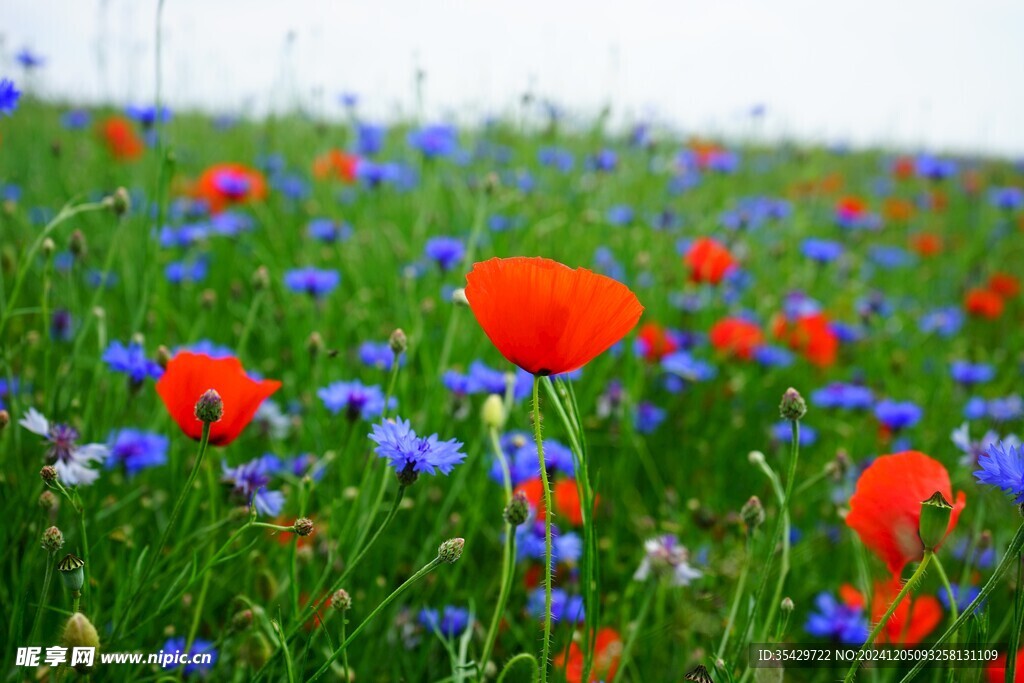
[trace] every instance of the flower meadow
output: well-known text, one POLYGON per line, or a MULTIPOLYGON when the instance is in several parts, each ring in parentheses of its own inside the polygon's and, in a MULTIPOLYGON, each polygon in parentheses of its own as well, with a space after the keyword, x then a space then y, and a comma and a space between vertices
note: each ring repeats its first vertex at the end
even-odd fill
POLYGON ((297 114, 258 120, 208 116, 156 106, 87 109, 37 101, 17 77, 0 79, 0 453, 2 652, 4 680, 417 681, 627 681, 1024 680, 1024 525, 1021 256, 1024 245, 1024 165, 998 159, 706 140, 645 123, 623 131, 571 121, 551 107, 531 125, 499 118, 461 126, 435 121, 375 122, 349 97, 340 124, 297 114), (970 643, 991 645, 999 658, 953 669, 864 664, 754 668, 751 645, 935 647, 970 643), (48 660, 49 649, 79 647, 115 652, 210 654, 201 664, 75 665, 48 660), (18 659, 25 647, 43 648, 34 666, 18 659))

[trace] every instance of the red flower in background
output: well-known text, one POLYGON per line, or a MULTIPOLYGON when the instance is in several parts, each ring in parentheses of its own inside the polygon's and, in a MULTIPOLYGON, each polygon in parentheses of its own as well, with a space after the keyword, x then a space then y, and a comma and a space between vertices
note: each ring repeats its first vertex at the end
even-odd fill
MULTIPOLYGON (((1006 674, 1007 654, 1002 652, 996 660, 987 665, 985 672, 988 683, 1004 683, 1006 674)), ((1024 683, 1024 649, 1020 649, 1017 653, 1014 679, 1014 683, 1024 683)))
POLYGON ((652 322, 642 325, 639 331, 638 338, 641 352, 645 360, 649 362, 658 362, 665 356, 678 350, 678 343, 669 335, 664 327, 657 323, 652 322))
POLYGON ((900 198, 887 198, 883 204, 883 216, 888 220, 894 222, 906 222, 913 216, 915 209, 913 203, 908 200, 900 198))
POLYGON ((791 349, 800 353, 811 363, 820 367, 827 367, 835 362, 840 340, 831 328, 825 314, 815 313, 801 316, 792 322, 782 315, 776 317, 773 323, 773 335, 788 345, 791 349))
POLYGON ((901 453, 880 456, 861 474, 850 502, 850 510, 846 518, 846 524, 857 533, 863 543, 884 561, 894 577, 898 577, 908 562, 921 560, 924 548, 918 533, 922 502, 938 491, 949 501, 955 501, 946 535, 953 529, 966 503, 964 492, 959 492, 954 499, 948 472, 941 463, 918 451, 906 451, 901 453))
POLYGON ((1004 298, 1009 298, 1017 296, 1020 293, 1021 287, 1019 279, 1012 275, 1007 273, 997 272, 992 275, 989 280, 987 289, 992 292, 1004 298))
POLYGON ((763 344, 764 336, 759 326, 752 322, 739 318, 726 318, 716 322, 709 332, 709 342, 718 350, 728 355, 737 357, 747 360, 751 359, 756 349, 763 344))
POLYGON ((313 165, 313 173, 316 178, 321 179, 334 178, 350 183, 355 181, 357 167, 360 160, 358 156, 346 153, 337 149, 333 149, 315 158, 313 165))
POLYGON ((941 237, 933 233, 922 232, 912 235, 909 239, 909 243, 911 250, 923 257, 929 257, 934 256, 942 252, 943 248, 943 241, 941 237))
POLYGON ((199 397, 210 388, 216 390, 223 401, 223 415, 221 420, 211 424, 210 444, 224 446, 235 440, 252 419, 260 405, 282 385, 276 380, 254 380, 247 375, 240 361, 233 357, 214 359, 206 355, 189 352, 180 352, 171 359, 163 375, 156 383, 156 389, 171 416, 186 435, 195 440, 201 439, 203 423, 194 415, 195 405, 199 397))
MULTIPOLYGON (((611 683, 616 674, 623 647, 622 642, 617 631, 611 628, 601 628, 595 635, 593 663, 589 683, 600 681, 611 683)), ((571 642, 568 653, 555 656, 553 662, 555 667, 563 669, 567 683, 583 683, 584 655, 577 643, 571 642)))
MULTIPOLYGON (((577 485, 574 479, 563 478, 554 483, 552 490, 552 496, 556 514, 556 519, 567 519, 571 525, 578 526, 583 523, 581 503, 579 498, 577 485)), ((522 493, 535 512, 537 521, 544 521, 546 517, 546 510, 544 506, 542 483, 539 477, 522 482, 515 490, 516 493, 522 493)))
POLYGON ((142 155, 144 148, 142 140, 138 137, 132 124, 129 120, 118 116, 112 116, 103 121, 100 131, 109 152, 115 159, 125 161, 133 160, 142 155))
POLYGON ((1004 302, 1002 297, 998 294, 988 289, 980 288, 973 288, 966 293, 964 304, 965 309, 971 316, 982 317, 989 319, 997 319, 1002 315, 1004 308, 1004 302))
POLYGON ((255 200, 260 200, 266 198, 266 183, 262 174, 258 171, 241 164, 225 163, 212 166, 204 171, 197 182, 194 191, 195 195, 207 201, 212 213, 219 213, 229 206, 255 200))
POLYGON ((693 242, 684 258, 685 263, 690 269, 690 280, 697 283, 704 283, 717 284, 736 266, 736 262, 727 248, 712 238, 699 238, 693 242))
POLYGON ((578 369, 616 343, 636 325, 644 308, 626 285, 583 268, 573 269, 547 258, 493 258, 475 264, 467 277, 466 297, 479 324, 500 353, 513 364, 535 375, 555 375, 578 369))
MULTIPOLYGON (((943 612, 940 602, 933 595, 911 595, 905 597, 876 638, 876 644, 888 643, 909 646, 920 644, 936 627, 942 620, 943 612)), ((891 579, 874 583, 870 613, 872 623, 878 623, 902 588, 901 580, 897 577, 891 579)), ((845 584, 838 590, 841 598, 849 607, 864 607, 864 599, 862 594, 849 584, 845 584)))
POLYGON ((892 163, 892 172, 895 177, 901 180, 905 180, 914 176, 916 171, 916 164, 914 158, 907 156, 900 156, 892 163))
POLYGON ((864 216, 868 210, 866 202, 859 197, 853 196, 847 196, 842 198, 836 203, 835 211, 838 218, 847 221, 853 221, 864 216))

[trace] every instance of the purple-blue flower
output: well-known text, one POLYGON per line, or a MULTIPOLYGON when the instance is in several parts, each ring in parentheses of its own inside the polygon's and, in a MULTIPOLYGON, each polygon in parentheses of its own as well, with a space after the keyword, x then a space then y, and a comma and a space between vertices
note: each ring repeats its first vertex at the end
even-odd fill
POLYGON ((0 79, 0 114, 11 115, 17 106, 21 93, 16 87, 13 81, 6 79, 0 79))
POLYGON ((829 263, 839 258, 844 253, 844 248, 842 244, 835 241, 813 238, 809 238, 804 240, 801 246, 802 253, 806 258, 819 263, 829 263))
POLYGON ((424 608, 419 612, 419 622, 425 628, 438 631, 447 638, 455 638, 461 636, 470 625, 470 612, 466 609, 449 605, 444 607, 440 615, 436 609, 424 608))
POLYGON ((448 156, 455 152, 458 146, 457 132, 453 126, 442 124, 429 125, 409 133, 407 140, 409 145, 422 153, 425 157, 430 158, 448 156))
POLYGON ((837 408, 849 410, 860 410, 869 409, 873 403, 873 393, 869 388, 859 385, 840 382, 834 382, 821 389, 814 391, 811 395, 811 403, 817 407, 826 408, 837 408))
POLYGON ((455 466, 463 461, 466 455, 459 450, 463 444, 455 439, 440 441, 437 434, 426 437, 419 437, 412 429, 409 421, 397 417, 394 421, 386 420, 374 425, 369 438, 377 444, 375 451, 379 457, 386 458, 391 466, 399 476, 412 478, 421 473, 434 474, 438 471, 445 475, 449 474, 455 466))
POLYGON ((869 624, 862 608, 849 606, 841 603, 830 593, 822 592, 815 599, 815 611, 811 612, 804 627, 810 635, 850 645, 862 645, 869 635, 869 624))
POLYGON ((995 369, 992 365, 981 363, 976 364, 966 361, 955 361, 951 363, 950 370, 952 378, 958 383, 967 386, 987 382, 993 379, 995 375, 995 369))
POLYGON ((893 431, 897 431, 911 427, 917 424, 923 416, 923 411, 917 404, 908 401, 900 402, 889 399, 884 399, 875 406, 875 416, 885 427, 893 431))
POLYGON ((426 243, 424 251, 427 258, 435 262, 443 272, 449 271, 461 262, 465 253, 465 247, 462 241, 453 237, 442 236, 429 239, 426 243))
POLYGON ((140 344, 133 342, 126 346, 122 342, 115 340, 109 344, 103 354, 102 359, 112 370, 128 374, 133 384, 141 384, 148 376, 158 380, 163 375, 163 369, 154 361, 147 358, 145 350, 140 344))
MULTIPOLYGON (((950 587, 958 609, 961 612, 967 608, 980 593, 980 588, 976 586, 967 586, 965 590, 959 584, 953 583, 950 587)), ((938 599, 946 610, 949 610, 951 605, 950 596, 945 587, 941 587, 937 595, 938 599)), ((984 600, 976 609, 976 611, 983 608, 986 602, 984 600)))
POLYGON ((1013 496, 1014 503, 1018 505, 1024 504, 1024 453, 1021 448, 1012 445, 1008 446, 1002 442, 987 445, 987 452, 978 458, 978 465, 982 468, 973 473, 979 482, 1000 488, 1007 494, 1013 496))
POLYGON ((15 56, 15 58, 21 66, 28 70, 42 66, 45 62, 44 58, 37 54, 31 51, 28 47, 23 47, 15 56))
POLYGON ((964 313, 957 307, 946 307, 932 310, 921 317, 918 324, 922 332, 929 333, 933 332, 942 337, 948 338, 957 335, 964 323, 964 313))
POLYGON ((356 150, 359 155, 368 156, 373 156, 380 152, 383 147, 386 138, 387 130, 386 126, 366 123, 358 123, 356 130, 356 150))
POLYGON ((312 239, 327 243, 331 243, 348 240, 352 233, 352 229, 349 224, 327 218, 317 218, 310 221, 307 225, 307 232, 312 239))
MULTIPOLYGON (((342 381, 333 383, 317 391, 317 395, 331 413, 336 414, 344 410, 348 419, 353 420, 364 419, 368 420, 373 419, 380 415, 385 407, 385 399, 384 394, 380 387, 375 385, 367 386, 357 380, 349 382, 342 381)), ((388 402, 389 409, 397 406, 397 400, 392 396, 388 402)))
POLYGON ((1024 204, 1024 190, 1018 187, 1001 187, 989 189, 989 201, 995 207, 1005 211, 1014 211, 1020 209, 1024 204))
MULTIPOLYGON (((551 592, 551 618, 555 621, 568 621, 572 623, 582 623, 584 619, 584 606, 581 596, 570 595, 562 588, 553 588, 551 592)), ((539 586, 531 592, 528 597, 527 609, 530 615, 538 619, 545 618, 546 598, 544 588, 539 586)))
POLYGON ((635 407, 634 418, 634 426, 637 432, 641 434, 651 434, 663 423, 667 415, 667 411, 647 401, 642 401, 635 407))
POLYGON ((335 270, 318 269, 313 267, 307 267, 286 271, 284 280, 286 287, 295 293, 304 293, 316 298, 324 297, 340 285, 341 276, 339 272, 335 270))
MULTIPOLYGON (((363 342, 360 346, 358 352, 360 360, 364 365, 387 371, 391 370, 395 359, 395 354, 388 342, 363 342)), ((405 353, 399 355, 399 365, 402 366, 405 362, 405 353)))
MULTIPOLYGON (((189 663, 184 666, 185 675, 197 674, 204 676, 208 674, 217 660, 218 654, 213 642, 195 638, 187 654, 189 663), (209 655, 211 660, 207 663, 192 663, 200 655, 209 655)), ((186 639, 182 637, 168 639, 160 652, 167 654, 178 654, 186 649, 186 639)), ((166 664, 161 659, 161 667, 166 668, 176 668, 182 664, 173 665, 169 660, 166 664)))
POLYGON ((284 507, 285 497, 282 492, 270 490, 266 488, 273 473, 282 467, 280 462, 275 456, 261 456, 230 469, 225 462, 222 462, 223 475, 222 480, 233 485, 233 493, 246 502, 251 504, 260 515, 275 517, 279 515, 284 507))
POLYGON ((106 462, 108 468, 121 463, 129 475, 133 476, 141 470, 166 464, 169 439, 163 435, 130 428, 126 428, 111 433, 108 441, 109 455, 106 462))

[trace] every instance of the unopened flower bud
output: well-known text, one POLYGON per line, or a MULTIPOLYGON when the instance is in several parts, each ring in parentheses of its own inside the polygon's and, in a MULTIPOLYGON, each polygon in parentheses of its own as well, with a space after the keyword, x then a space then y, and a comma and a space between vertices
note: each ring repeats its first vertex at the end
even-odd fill
POLYGON ((295 533, 299 536, 305 537, 311 535, 314 530, 314 524, 312 520, 303 516, 295 521, 293 527, 295 533))
POLYGON ((348 592, 344 589, 338 589, 330 596, 329 604, 332 609, 343 612, 348 611, 352 605, 352 601, 348 592))
POLYGON ((217 296, 216 291, 212 289, 206 289, 201 293, 200 300, 200 304, 203 308, 208 310, 213 308, 216 304, 217 296))
POLYGON ((760 451, 751 451, 748 455, 748 461, 753 465, 758 466, 765 463, 765 458, 764 454, 760 451))
POLYGON ((466 541, 462 538, 453 538, 444 542, 439 546, 437 558, 449 564, 454 564, 461 557, 464 547, 466 541))
POLYGON ((405 332, 400 328, 396 328, 391 334, 389 338, 389 346, 396 357, 407 350, 408 346, 408 342, 405 332))
POLYGON ((806 402, 796 389, 790 387, 784 394, 780 406, 780 416, 786 420, 795 421, 802 419, 805 415, 807 411, 806 402))
POLYGON ((55 245, 54 241, 50 237, 46 237, 43 241, 41 245, 41 250, 44 257, 48 258, 54 253, 55 249, 55 245))
POLYGON ((451 298, 452 302, 457 305, 468 306, 469 304, 468 298, 466 297, 464 288, 459 288, 452 291, 451 298))
POLYGON ((252 624, 254 620, 254 615, 252 609, 242 609, 233 616, 231 622, 231 630, 235 632, 247 630, 252 624))
POLYGON ((741 509, 740 514, 747 528, 748 533, 753 533, 765 520, 765 512, 762 504, 758 496, 751 496, 741 509))
POLYGON ((39 506, 45 510, 51 510, 56 508, 60 503, 53 492, 48 489, 42 492, 38 500, 39 506))
POLYGON ((69 251, 76 257, 80 259, 85 257, 87 253, 87 245, 85 235, 80 229, 76 229, 71 233, 69 240, 69 251))
POLYGON ((524 523, 527 519, 529 515, 529 505, 524 492, 516 492, 504 509, 503 516, 506 522, 511 526, 516 527, 524 523))
POLYGON ((496 173, 492 172, 486 175, 483 182, 483 189, 488 194, 493 194, 501 185, 500 179, 496 173))
MULTIPOLYGON (((95 628, 86 616, 80 612, 76 612, 69 618, 64 627, 61 638, 61 645, 70 650, 77 648, 91 648, 98 649, 100 644, 98 634, 95 628)), ((89 669, 85 665, 79 664, 76 668, 81 672, 89 669)))
POLYGON ((195 405, 194 412, 196 418, 203 422, 208 424, 220 421, 223 415, 224 408, 222 399, 219 393, 214 389, 207 389, 200 397, 195 405))
POLYGON ((780 608, 783 613, 790 613, 794 610, 795 606, 793 601, 789 596, 784 597, 780 604, 780 608))
POLYGON ((0 409, 0 430, 6 428, 10 422, 10 416, 8 411, 4 409, 0 409))
POLYGON ((58 551, 64 544, 64 538, 62 532, 55 526, 51 526, 44 531, 41 538, 41 547, 51 553, 58 551))
POLYGON ((57 479, 57 473, 55 467, 51 465, 44 465, 40 471, 40 475, 43 481, 48 484, 51 483, 57 479))
POLYGON ((130 196, 127 190, 123 187, 118 187, 112 195, 107 198, 107 202, 116 216, 124 216, 130 209, 131 205, 130 196))
POLYGON ((165 370, 166 370, 169 363, 172 357, 170 350, 164 345, 160 345, 157 349, 156 354, 156 361, 159 366, 165 370))
POLYGON ((986 550, 992 546, 992 535, 991 531, 986 529, 981 532, 976 545, 977 551, 982 551, 986 550))
POLYGON ((936 491, 931 497, 921 503, 921 516, 919 522, 919 537, 926 550, 934 550, 946 536, 953 507, 944 497, 941 492, 936 491))
POLYGON ((261 265, 256 270, 253 275, 251 280, 253 288, 257 290, 261 290, 265 289, 269 286, 270 280, 269 272, 266 266, 261 265))
POLYGON ((74 555, 69 553, 58 562, 58 569, 61 573, 62 580, 66 588, 70 591, 80 591, 84 583, 84 570, 85 562, 81 559, 74 555))
POLYGON ((484 425, 490 429, 500 429, 505 421, 505 409, 503 400, 498 394, 490 394, 484 401, 481 414, 484 425))
POLYGON ((311 357, 315 358, 324 350, 324 342, 320 333, 314 330, 307 339, 306 345, 307 351, 311 357))

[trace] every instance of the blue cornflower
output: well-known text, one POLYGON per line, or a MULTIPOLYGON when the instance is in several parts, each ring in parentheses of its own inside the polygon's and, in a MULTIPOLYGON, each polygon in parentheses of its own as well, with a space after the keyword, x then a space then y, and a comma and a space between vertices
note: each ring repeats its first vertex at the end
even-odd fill
POLYGON ((442 236, 432 238, 427 241, 424 250, 426 257, 434 261, 443 272, 449 271, 461 262, 465 254, 465 247, 462 241, 453 237, 442 236))
POLYGON ((136 121, 143 127, 150 127, 159 121, 161 123, 166 123, 170 121, 172 117, 171 111, 166 107, 162 107, 158 110, 155 106, 150 105, 146 106, 138 106, 130 105, 125 110, 125 115, 136 121))
POLYGON ((340 284, 341 276, 338 271, 319 269, 312 267, 290 270, 285 273, 285 285, 294 292, 307 294, 315 298, 320 298, 330 293, 340 284))
POLYGON ((835 241, 812 238, 804 239, 801 248, 802 254, 809 259, 821 263, 829 263, 839 258, 844 253, 844 248, 842 244, 835 241))
POLYGON ((22 93, 15 86, 14 82, 8 79, 0 79, 0 114, 11 115, 16 108, 20 97, 22 93))
POLYGON ((869 624, 862 608, 845 605, 836 600, 830 593, 822 592, 815 599, 815 611, 810 614, 804 628, 811 635, 851 645, 860 645, 865 642, 869 634, 869 624))
POLYGON ((995 375, 995 369, 992 365, 986 364, 976 364, 965 361, 953 361, 950 368, 952 378, 957 382, 966 386, 987 382, 992 380, 995 375))
POLYGON ((919 422, 923 414, 922 408, 910 401, 901 402, 885 399, 875 405, 875 417, 887 428, 896 431, 914 426, 919 422))
MULTIPOLYGON (((506 391, 506 376, 510 373, 491 368, 480 361, 475 361, 469 366, 468 377, 468 393, 472 394, 483 393, 504 395, 506 391)), ((521 400, 529 396, 532 389, 532 375, 521 369, 516 369, 515 374, 513 392, 513 399, 521 400)))
POLYGON ((183 345, 175 349, 175 354, 179 351, 187 351, 198 354, 203 354, 215 359, 231 357, 236 355, 234 350, 227 346, 215 344, 214 342, 204 339, 187 345, 183 345))
POLYGON ((587 159, 586 166, 589 170, 601 172, 610 172, 615 170, 618 165, 618 155, 614 150, 605 148, 599 151, 595 154, 587 159))
POLYGON ((208 271, 208 262, 206 258, 200 258, 193 261, 184 260, 169 263, 165 268, 165 277, 171 284, 192 283, 201 282, 207 277, 208 271))
MULTIPOLYGON (((539 477, 539 465, 535 443, 532 436, 523 432, 511 432, 504 435, 501 440, 502 449, 507 458, 513 487, 524 482, 539 477)), ((563 472, 571 476, 575 474, 575 466, 571 450, 556 439, 543 439, 543 446, 546 468, 551 476, 556 472, 563 472)), ((493 480, 499 483, 503 482, 503 473, 499 462, 496 458, 492 463, 490 474, 493 480)))
MULTIPOLYGON (((968 586, 964 591, 959 584, 953 583, 950 587, 958 609, 961 612, 967 608, 980 593, 980 588, 976 586, 968 586)), ((945 587, 941 587, 937 595, 938 599, 946 610, 950 610, 950 596, 945 587)), ((983 608, 985 602, 982 602, 976 609, 976 611, 983 608)))
MULTIPOLYGON (((365 365, 387 371, 391 370, 395 359, 395 354, 388 342, 368 342, 361 343, 358 353, 361 362, 365 365)), ((403 366, 405 362, 405 353, 399 355, 399 365, 403 366)))
POLYGON ((438 631, 447 638, 455 638, 460 636, 470 627, 470 612, 466 609, 449 605, 444 607, 440 616, 436 609, 424 608, 419 613, 419 622, 425 628, 438 631))
POLYGON ((107 363, 112 370, 129 374, 131 382, 135 384, 141 384, 148 376, 158 380, 163 375, 163 369, 154 361, 147 358, 145 350, 140 344, 133 342, 126 346, 122 342, 115 340, 109 344, 102 357, 103 361, 107 363))
POLYGON ((338 101, 345 107, 351 109, 356 107, 359 102, 359 95, 351 91, 344 91, 338 97, 338 101))
POLYGON ((378 456, 386 458, 404 485, 411 484, 419 474, 424 472, 433 475, 438 471, 447 476, 456 465, 462 462, 466 456, 460 450, 463 444, 455 439, 440 441, 437 434, 426 437, 419 437, 412 429, 409 421, 397 417, 395 421, 386 420, 374 425, 369 438, 377 444, 376 452, 378 456))
POLYGON ((969 424, 965 421, 961 426, 953 431, 950 436, 951 440, 956 447, 962 451, 964 455, 961 459, 961 464, 970 467, 977 466, 979 458, 986 453, 989 445, 999 441, 999 435, 993 430, 988 431, 977 441, 971 441, 969 424))
POLYGON ((53 465, 61 482, 71 485, 91 485, 98 478, 99 472, 91 467, 92 462, 104 463, 109 453, 106 445, 96 443, 79 446, 77 442, 80 435, 76 429, 65 423, 53 423, 31 406, 18 423, 31 432, 43 437, 49 442, 46 457, 48 463, 53 465))
MULTIPOLYGON (((531 508, 530 516, 525 523, 516 527, 516 558, 517 562, 532 560, 543 562, 546 556, 545 527, 544 522, 536 520, 535 511, 531 508)), ((576 565, 582 557, 582 539, 573 531, 562 533, 556 525, 552 525, 551 529, 552 537, 552 567, 558 564, 569 565, 576 565)))
POLYGON ((715 377, 717 373, 716 368, 707 362, 696 359, 686 351, 678 351, 662 357, 661 366, 665 372, 689 382, 699 382, 709 380, 715 377))
POLYGON ((290 200, 297 201, 304 200, 311 194, 311 190, 309 182, 301 176, 293 173, 285 173, 274 176, 271 181, 271 185, 283 195, 290 200))
POLYGON ((25 47, 20 50, 15 56, 16 61, 23 67, 26 69, 33 69, 42 66, 46 61, 39 55, 32 52, 29 48, 25 47))
POLYGON ((455 152, 458 146, 457 130, 452 126, 444 124, 429 125, 409 133, 407 140, 408 144, 422 153, 425 157, 430 158, 449 156, 455 152))
POLYGON ((574 155, 569 151, 561 148, 553 147, 544 147, 538 150, 538 161, 542 166, 555 168, 563 173, 567 173, 573 169, 575 162, 574 155))
POLYGON ((947 338, 956 335, 964 324, 964 313, 957 307, 947 307, 932 310, 921 317, 918 324, 922 332, 929 333, 933 332, 942 337, 947 338))
POLYGON ((923 154, 916 159, 916 172, 920 177, 936 181, 945 179, 957 173, 958 168, 955 161, 948 159, 943 159, 925 154, 923 154))
POLYGON ((254 221, 250 216, 234 211, 224 211, 209 218, 209 227, 212 233, 223 236, 232 237, 251 230, 254 225, 254 221))
POLYGON ((350 225, 346 223, 337 221, 327 218, 317 218, 310 221, 307 225, 307 232, 311 238, 322 242, 331 243, 348 240, 352 233, 352 229, 350 225))
POLYGON ((169 439, 165 436, 159 434, 127 428, 112 432, 108 440, 109 453, 106 463, 108 468, 122 463, 129 475, 134 475, 144 469, 166 464, 169 439))
POLYGON ((781 347, 769 345, 760 345, 754 351, 754 360, 760 364, 767 367, 787 367, 793 364, 795 360, 795 355, 787 349, 781 347))
POLYGON ((611 249, 605 246, 600 246, 595 249, 594 258, 595 270, 613 279, 624 282, 626 278, 626 272, 624 267, 621 263, 614 255, 611 249))
POLYGON ((1011 395, 1005 397, 992 399, 987 402, 986 411, 989 418, 997 422, 1003 422, 1013 420, 1024 416, 1024 400, 1018 395, 1011 395))
POLYGON ((169 226, 165 226, 160 230, 159 237, 159 243, 162 248, 169 248, 176 247, 185 248, 190 247, 200 242, 208 237, 210 231, 208 225, 204 223, 189 223, 176 228, 169 226))
POLYGON ((827 408, 837 408, 849 410, 862 410, 870 408, 873 403, 873 394, 869 388, 859 385, 840 382, 834 382, 821 389, 814 391, 811 395, 811 401, 816 407, 827 408))
POLYGON ((978 465, 982 468, 974 473, 977 480, 982 483, 998 487, 1008 494, 1014 497, 1014 504, 1024 504, 1024 452, 1020 447, 1008 446, 1002 442, 987 445, 987 452, 978 458, 978 465))
POLYGON ((366 156, 373 156, 380 152, 383 147, 386 138, 387 130, 386 126, 366 123, 358 123, 356 131, 356 150, 358 154, 366 156))
MULTIPOLYGON (((385 399, 384 394, 380 387, 375 385, 367 386, 357 380, 349 382, 339 381, 318 390, 317 394, 329 411, 335 415, 344 409, 349 420, 368 419, 374 419, 382 413, 385 407, 385 399)), ((389 409, 396 407, 398 401, 392 396, 387 403, 389 409)))
POLYGON ((1021 208, 1024 204, 1024 190, 1017 187, 1002 187, 989 189, 989 200, 992 205, 1002 210, 1009 211, 1013 211, 1021 208))
MULTIPOLYGON (((771 429, 772 439, 778 443, 789 443, 792 438, 792 426, 788 419, 774 423, 771 429)), ((801 425, 799 432, 799 444, 801 447, 813 445, 817 440, 818 437, 817 430, 806 425, 801 425)))
POLYGON ((635 214, 634 209, 630 206, 625 204, 621 204, 610 207, 607 212, 606 217, 609 224, 616 226, 622 226, 631 224, 634 220, 635 214))
MULTIPOLYGON (((551 618, 555 621, 561 621, 566 620, 572 623, 582 623, 584 619, 584 609, 582 597, 574 595, 570 595, 562 588, 553 588, 551 592, 551 618)), ((542 620, 545 616, 546 599, 544 587, 538 587, 531 592, 528 598, 527 610, 532 617, 542 620)))
MULTIPOLYGON (((191 663, 185 665, 184 670, 185 675, 199 674, 204 676, 211 671, 218 658, 218 654, 213 642, 195 638, 188 652, 190 662, 194 661, 197 655, 210 655, 210 662, 201 664, 191 663)), ((161 651, 168 654, 174 654, 181 653, 186 647, 186 639, 182 637, 167 639, 161 651)), ((172 667, 171 662, 161 663, 164 668, 172 667)))
POLYGON ((400 166, 394 163, 379 163, 365 159, 360 159, 356 166, 356 177, 369 187, 374 188, 387 183, 397 183, 401 177, 402 173, 400 166))
POLYGON ((280 462, 275 456, 261 456, 233 468, 229 468, 226 463, 222 461, 223 481, 233 484, 233 493, 246 502, 254 507, 258 514, 273 517, 279 516, 284 506, 286 496, 281 492, 266 489, 272 474, 282 467, 280 462))
MULTIPOLYGON (((69 310, 64 308, 58 308, 53 313, 51 319, 50 330, 51 338, 57 341, 69 341, 73 338, 76 328, 76 323, 74 318, 69 310)), ((1 408, 3 403, 0 403, 1 408)))
POLYGON ((913 255, 905 249, 896 246, 876 245, 870 248, 868 254, 872 262, 881 267, 887 269, 893 269, 910 265, 914 260, 913 255))
POLYGON ((634 426, 637 432, 641 434, 651 434, 663 423, 667 415, 667 411, 647 401, 641 401, 636 407, 634 414, 634 426))
POLYGON ((69 130, 81 130, 87 127, 91 120, 91 116, 88 111, 81 109, 73 109, 63 114, 61 118, 61 122, 64 127, 69 130))
POLYGON ((19 380, 15 378, 10 382, 5 378, 0 378, 0 409, 6 408, 3 399, 8 398, 13 394, 20 393, 21 387, 19 380))

